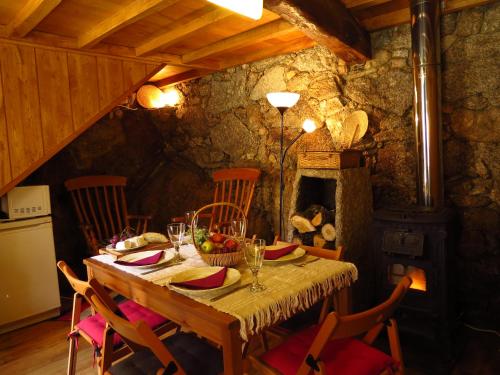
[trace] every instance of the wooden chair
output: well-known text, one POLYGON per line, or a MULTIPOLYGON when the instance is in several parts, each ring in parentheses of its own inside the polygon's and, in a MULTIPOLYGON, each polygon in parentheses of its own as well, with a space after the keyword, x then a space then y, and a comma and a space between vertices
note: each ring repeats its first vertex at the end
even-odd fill
POLYGON ((84 176, 65 181, 65 185, 67 189, 71 194, 72 199, 78 218, 80 227, 84 235, 91 254, 97 254, 100 247, 115 234, 120 234, 125 228, 133 228, 136 234, 140 234, 146 232, 151 218, 149 215, 132 215, 128 214, 125 192, 127 181, 126 177, 116 176, 84 176))
MULTIPOLYGON (((213 203, 224 202, 232 203, 241 208, 247 218, 250 209, 256 184, 261 174, 260 169, 250 168, 232 168, 215 171, 213 174, 213 180, 215 184, 213 203)), ((224 233, 228 232, 229 223, 234 219, 239 219, 238 211, 229 206, 222 207, 214 207, 211 213, 204 213, 200 218, 209 219, 208 227, 212 229, 218 228, 224 233)), ((171 218, 173 222, 185 221, 182 217, 171 218)))
MULTIPOLYGON (((300 247, 306 250, 311 255, 333 260, 342 261, 344 253, 344 246, 339 246, 335 249, 325 249, 312 246, 300 245, 300 247)), ((260 332, 260 343, 266 352, 269 348, 267 336, 267 332, 278 336, 281 338, 288 337, 294 332, 280 324, 260 332)), ((324 299, 321 308, 318 319, 318 324, 322 323, 333 306, 338 307, 340 303, 338 294, 333 294, 333 296, 324 299)), ((285 323, 293 323, 295 319, 304 320, 303 315, 308 322, 311 318, 309 311, 297 314, 285 323)), ((273 245, 282 244, 289 244, 278 240, 279 236, 276 235, 273 242, 273 245)), ((245 356, 248 349, 246 346, 244 352, 245 356)))
POLYGON ((107 332, 108 340, 115 332, 120 335, 134 354, 115 364, 105 371, 104 374, 118 374, 122 375, 135 374, 205 374, 209 375, 223 373, 223 364, 221 352, 217 349, 194 335, 180 332, 168 337, 162 342, 145 322, 141 320, 133 322, 124 319, 111 310, 101 298, 99 283, 93 278, 90 282, 92 288, 86 288, 85 295, 93 307, 107 322, 107 332))
MULTIPOLYGON (((118 336, 111 336, 106 334, 107 330, 104 319, 99 315, 93 315, 81 320, 82 306, 82 300, 85 296, 86 289, 93 287, 90 283, 79 279, 64 261, 59 261, 57 265, 75 291, 73 302, 73 306, 69 338, 69 349, 67 374, 74 374, 76 369, 76 365, 78 342, 78 338, 82 337, 94 347, 97 354, 99 370, 101 374, 110 366, 112 362, 124 357, 130 353, 130 349, 122 343, 118 336)), ((177 327, 176 325, 165 318, 139 305, 132 301, 127 301, 117 304, 106 292, 102 286, 96 284, 101 299, 111 311, 118 312, 131 320, 135 321, 139 319, 146 320, 149 325, 155 329, 156 334, 161 335, 166 333, 177 327)))
POLYGON ((308 328, 298 333, 276 347, 259 357, 249 357, 252 363, 261 374, 294 374, 303 375, 315 373, 322 374, 356 374, 361 375, 378 373, 383 374, 404 374, 405 371, 396 320, 392 318, 393 312, 399 305, 411 284, 412 280, 406 276, 399 283, 388 300, 373 308, 357 314, 340 316, 335 312, 330 313, 322 324, 308 328), (385 326, 387 330, 391 354, 390 356, 371 346, 385 326), (362 339, 354 338, 363 335, 362 339))

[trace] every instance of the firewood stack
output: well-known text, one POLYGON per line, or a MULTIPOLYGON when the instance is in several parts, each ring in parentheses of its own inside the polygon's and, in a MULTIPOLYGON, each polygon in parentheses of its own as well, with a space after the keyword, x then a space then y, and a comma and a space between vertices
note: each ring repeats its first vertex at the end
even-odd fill
POLYGON ((295 229, 292 242, 305 245, 319 247, 327 249, 334 249, 335 247, 336 232, 335 227, 335 210, 328 210, 321 205, 313 204, 302 212, 297 212, 292 215, 290 220, 292 225, 295 229))

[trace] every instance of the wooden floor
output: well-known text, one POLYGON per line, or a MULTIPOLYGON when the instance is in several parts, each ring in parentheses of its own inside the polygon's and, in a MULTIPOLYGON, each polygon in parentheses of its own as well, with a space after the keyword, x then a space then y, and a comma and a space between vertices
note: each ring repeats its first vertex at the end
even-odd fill
MULTIPOLYGON (((69 321, 47 321, 14 331, 0 336, 0 374, 15 374, 60 375, 66 373, 68 346, 66 338, 69 331, 69 321)), ((79 345, 77 365, 77 374, 88 375, 93 375, 97 374, 97 369, 92 367, 93 359, 93 351, 91 346, 84 340, 79 340, 79 345)))
MULTIPOLYGON (((54 320, 40 323, 8 333, 0 335, 0 374, 32 375, 56 375, 65 374, 66 370, 68 344, 66 338, 70 322, 54 320)), ((496 336, 491 334, 475 333, 471 331, 466 331, 465 340, 460 354, 453 370, 442 372, 457 375, 492 375, 500 374, 500 339, 496 336)), ((433 375, 438 373, 435 369, 436 358, 432 357, 432 353, 425 353, 425 345, 417 347, 405 344, 402 339, 405 360, 408 366, 407 375, 433 375)), ((97 369, 92 367, 93 359, 92 349, 84 340, 80 340, 77 364, 77 375, 97 375, 97 369)))

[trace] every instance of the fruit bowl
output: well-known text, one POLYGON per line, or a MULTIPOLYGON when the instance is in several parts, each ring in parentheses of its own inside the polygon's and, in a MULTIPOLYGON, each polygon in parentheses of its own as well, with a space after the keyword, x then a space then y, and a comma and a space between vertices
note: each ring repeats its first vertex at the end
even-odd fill
POLYGON ((220 202, 207 205, 198 210, 195 214, 192 222, 196 223, 199 214, 207 211, 211 213, 210 224, 208 229, 200 228, 195 228, 192 232, 192 239, 195 247, 203 260, 208 264, 214 266, 233 266, 237 264, 242 260, 243 254, 240 242, 239 240, 227 234, 230 226, 229 224, 232 219, 246 219, 244 212, 237 206, 228 202, 220 202), (236 210, 236 217, 226 218, 230 221, 217 220, 217 217, 223 218, 223 212, 228 212, 226 208, 231 208, 236 210))

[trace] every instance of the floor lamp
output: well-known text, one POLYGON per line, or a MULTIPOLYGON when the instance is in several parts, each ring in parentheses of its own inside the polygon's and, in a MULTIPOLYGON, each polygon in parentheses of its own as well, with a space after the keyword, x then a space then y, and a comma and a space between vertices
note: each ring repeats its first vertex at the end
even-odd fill
POLYGON ((278 109, 281 116, 280 139, 280 182, 279 219, 279 236, 282 241, 283 239, 283 203, 284 181, 284 174, 283 167, 286 154, 289 148, 305 133, 313 132, 316 128, 316 126, 312 120, 306 120, 303 125, 301 132, 284 148, 284 112, 296 104, 300 97, 300 95, 296 93, 284 92, 273 92, 266 95, 271 105, 278 109))

